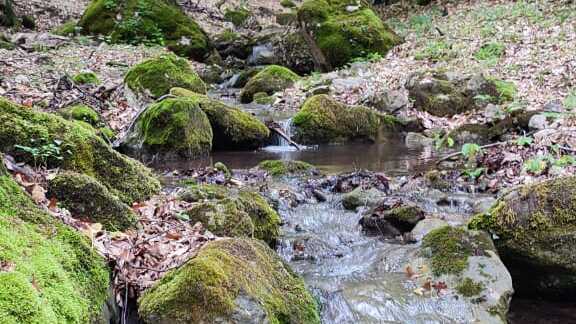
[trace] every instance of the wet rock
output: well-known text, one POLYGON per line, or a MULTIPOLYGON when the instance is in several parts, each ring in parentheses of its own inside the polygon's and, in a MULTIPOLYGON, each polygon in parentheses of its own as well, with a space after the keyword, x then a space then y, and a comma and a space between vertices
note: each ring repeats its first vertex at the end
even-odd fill
POLYGON ((360 221, 363 231, 371 235, 380 235, 384 237, 393 238, 403 234, 411 232, 418 222, 424 219, 424 213, 422 209, 415 205, 411 204, 404 204, 394 207, 389 206, 385 204, 381 204, 381 205, 373 209, 365 215, 364 215, 360 221))
POLYGON ((119 3, 106 1, 92 1, 83 14, 78 24, 83 34, 109 36, 112 43, 149 44, 163 44, 178 55, 191 58, 198 61, 204 61, 212 52, 212 45, 205 31, 190 17, 185 14, 175 2, 168 0, 139 0, 138 6, 147 10, 134 10, 134 5, 124 5, 119 3))
POLYGON ((212 147, 218 150, 223 149, 246 150, 256 149, 263 146, 269 137, 270 133, 268 128, 258 119, 250 114, 236 107, 229 106, 217 100, 212 99, 207 96, 195 93, 186 89, 178 88, 174 88, 169 92, 173 95, 184 98, 194 105, 198 107, 204 112, 208 119, 213 134, 212 147))
POLYGON ((342 204, 344 208, 350 210, 354 210, 359 207, 374 207, 379 203, 382 198, 387 194, 375 188, 365 189, 361 187, 357 187, 357 188, 347 193, 342 196, 342 204))
POLYGON ((170 272, 151 288, 145 291, 139 302, 139 311, 144 321, 152 323, 277 323, 281 322, 294 323, 320 323, 316 302, 306 289, 304 283, 275 252, 258 240, 242 239, 223 239, 208 243, 199 251, 198 255, 183 266, 170 272))
POLYGON ((197 74, 185 59, 179 58, 172 54, 166 54, 158 57, 146 60, 132 67, 128 72, 124 80, 127 87, 139 97, 147 97, 158 98, 169 93, 170 89, 176 87, 183 88, 197 93, 206 94, 206 86, 197 74))
POLYGON ((576 177, 570 176, 545 181, 531 185, 522 186, 510 191, 498 200, 488 213, 477 215, 470 222, 470 228, 486 229, 497 235, 496 245, 514 277, 520 293, 544 295, 556 298, 560 296, 574 296, 576 292, 576 238, 576 220, 575 216, 576 204, 576 177))
POLYGON ((143 201, 160 190, 160 184, 151 171, 140 163, 117 152, 107 143, 90 127, 83 127, 76 122, 68 121, 57 115, 39 112, 12 103, 0 97, 0 151, 8 153, 24 160, 32 161, 32 157, 23 155, 21 151, 15 149, 15 145, 30 146, 38 137, 38 133, 42 135, 48 143, 59 143, 62 150, 61 156, 55 156, 45 161, 48 167, 54 168, 58 167, 62 169, 90 175, 100 182, 111 192, 129 205, 136 201, 143 201))
POLYGON ((412 148, 419 147, 432 146, 434 143, 434 139, 430 138, 419 133, 410 132, 408 133, 407 133, 405 138, 405 142, 408 147, 414 147, 412 148))
MULTIPOLYGON (((414 272, 418 286, 423 287, 428 286, 439 294, 453 298, 463 299, 466 303, 466 308, 473 308, 472 317, 465 322, 498 323, 506 323, 507 314, 511 298, 514 291, 510 274, 500 259, 488 234, 483 232, 473 231, 448 226, 444 226, 433 230, 423 237, 421 247, 409 265, 414 272)), ((422 296, 426 296, 424 288, 422 296)))
POLYGON ((446 221, 436 218, 425 218, 417 223, 415 227, 412 229, 411 233, 413 238, 418 241, 421 241, 423 237, 432 231, 439 228, 444 227, 450 225, 446 221))
POLYGON ((256 74, 247 82, 240 95, 240 99, 242 103, 248 103, 252 102, 254 94, 261 92, 271 95, 278 91, 281 91, 293 85, 300 77, 296 74, 288 69, 277 65, 271 65, 256 74))
POLYGON ((347 106, 334 100, 326 95, 317 95, 311 97, 306 100, 298 112, 293 118, 294 138, 298 143, 309 144, 331 143, 340 142, 355 141, 374 142, 378 140, 380 134, 387 132, 392 132, 401 128, 401 124, 395 117, 388 115, 379 113, 372 109, 361 106, 347 106))
POLYGON ((247 60, 248 64, 253 65, 267 65, 275 63, 275 59, 274 52, 271 46, 267 45, 259 45, 252 48, 252 52, 250 56, 249 56, 247 60))
POLYGON ((104 186, 96 180, 89 176, 72 172, 64 172, 49 181, 47 197, 56 199, 63 206, 70 211, 73 217, 80 218, 86 218, 95 223, 101 223, 107 231, 121 231, 133 226, 136 222, 136 217, 131 208, 114 195, 104 186))
POLYGON ((140 157, 141 159, 149 161, 159 157, 170 160, 181 158, 199 157, 208 154, 212 147, 213 133, 209 119, 200 107, 199 103, 183 97, 165 99, 150 106, 136 119, 120 146, 121 151, 127 154, 140 157))
POLYGON ((356 10, 352 12, 348 11, 345 6, 338 2, 322 0, 307 0, 298 8, 298 19, 309 45, 312 49, 312 53, 317 66, 324 70, 330 70, 345 65, 355 58, 364 56, 368 53, 377 53, 383 56, 393 47, 403 41, 389 27, 385 25, 369 6, 363 3, 358 5, 356 10), (371 33, 365 32, 366 27, 371 33))
POLYGON ((215 36, 213 42, 215 47, 218 51, 223 59, 225 59, 231 56, 239 59, 246 60, 252 53, 253 42, 250 38, 235 32, 229 29, 228 29, 215 36))

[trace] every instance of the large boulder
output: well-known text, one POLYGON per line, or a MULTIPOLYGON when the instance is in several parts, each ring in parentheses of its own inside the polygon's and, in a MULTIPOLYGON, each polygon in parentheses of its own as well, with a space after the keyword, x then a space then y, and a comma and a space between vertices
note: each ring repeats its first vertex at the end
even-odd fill
POLYGON ((454 318, 467 318, 457 322, 500 323, 506 323, 510 301, 514 291, 510 274, 500 259, 488 234, 484 232, 465 230, 467 229, 445 226, 433 230, 424 236, 421 247, 417 250, 407 266, 406 271, 409 276, 413 277, 419 287, 415 292, 424 296, 431 295, 433 289, 439 296, 438 306, 445 299, 461 300, 466 306, 461 309, 461 314, 453 314, 454 318))
POLYGON ((406 83, 406 87, 409 91, 409 95, 410 99, 414 100, 414 107, 419 110, 425 111, 433 115, 441 117, 448 117, 483 107, 490 102, 495 103, 500 103, 512 100, 515 94, 515 87, 513 83, 486 77, 482 74, 472 75, 461 75, 453 73, 446 73, 434 71, 419 73, 415 73, 409 77, 406 83))
POLYGON ((102 308, 106 303, 110 276, 105 260, 94 251, 88 239, 81 234, 57 221, 50 215, 37 207, 5 170, 0 153, 0 318, 3 323, 103 323, 109 320, 102 317, 102 308))
POLYGON ((173 0, 93 0, 88 6, 78 24, 84 34, 101 35, 108 37, 113 43, 146 44, 154 44, 165 45, 176 54, 197 60, 202 61, 210 55, 212 46, 207 35, 194 20, 185 14, 173 0))
POLYGON ((136 223, 136 217, 132 209, 109 191, 106 187, 90 176, 73 172, 64 172, 59 174, 54 178, 49 181, 49 184, 47 197, 56 199, 64 207, 68 209, 74 217, 85 219, 89 219, 91 222, 100 223, 109 231, 124 230, 132 226, 136 223))
POLYGON ((305 38, 311 47, 314 58, 318 66, 325 70, 330 70, 344 65, 359 57, 365 57, 371 54, 379 54, 383 56, 393 47, 403 41, 389 27, 385 25, 375 12, 368 6, 366 1, 334 0, 306 0, 300 7, 298 11, 298 19, 302 30, 305 34, 305 38))
POLYGON ((132 67, 125 76, 125 83, 128 88, 140 97, 145 96, 155 98, 168 94, 171 88, 176 87, 183 88, 197 93, 206 94, 206 85, 198 75, 191 67, 189 63, 186 59, 180 58, 172 54, 166 54, 158 57, 146 60, 132 67))
POLYGON ((401 125, 394 117, 379 113, 372 109, 361 106, 347 106, 338 102, 326 95, 316 95, 307 99, 297 114, 293 117, 294 137, 298 143, 309 144, 313 144, 339 142, 356 140, 373 142, 377 140, 381 132, 393 130, 401 125))
POLYGON ((280 216, 258 192, 243 189, 236 191, 222 186, 212 185, 202 185, 189 187, 180 197, 185 200, 197 202, 187 212, 192 222, 201 222, 213 233, 220 236, 257 238, 273 246, 279 236, 280 216))
POLYGON ((503 259, 510 269, 515 279, 517 290, 526 293, 558 297, 564 295, 576 296, 576 219, 576 176, 545 181, 531 185, 522 186, 512 190, 500 198, 487 213, 475 216, 468 225, 472 228, 486 229, 497 235, 496 245, 503 259))
POLYGON ((241 92, 240 99, 242 103, 248 103, 252 102, 254 95, 261 92, 271 95, 276 92, 281 91, 293 85, 300 77, 296 74, 288 69, 287 68, 275 65, 270 65, 258 73, 250 79, 241 92))
POLYGON ((183 266, 169 273, 151 288, 145 292, 139 300, 139 313, 146 322, 153 323, 320 323, 316 302, 306 289, 304 283, 275 252, 260 241, 248 239, 223 239, 208 243, 199 251, 198 255, 183 266))
POLYGON ((145 111, 138 116, 119 148, 130 155, 137 156, 144 160, 150 160, 156 157, 160 157, 164 159, 192 158, 206 155, 211 151, 213 135, 209 119, 199 106, 199 103, 184 97, 168 98, 147 107, 145 111))
POLYGON ((220 149, 251 150, 263 146, 270 134, 269 129, 260 120, 248 113, 238 108, 227 105, 217 100, 180 88, 175 88, 171 90, 171 94, 186 98, 198 105, 207 116, 212 128, 213 138, 213 149, 220 149))
POLYGON ((92 176, 101 183, 111 192, 127 204, 131 204, 136 201, 145 200, 160 190, 160 184, 151 171, 140 163, 117 152, 93 131, 74 122, 67 121, 56 115, 39 112, 32 109, 14 104, 0 97, 0 151, 11 154, 19 158, 26 159, 33 162, 33 156, 15 146, 45 149, 51 145, 58 147, 58 151, 48 155, 46 159, 41 162, 49 166, 63 168, 92 176))

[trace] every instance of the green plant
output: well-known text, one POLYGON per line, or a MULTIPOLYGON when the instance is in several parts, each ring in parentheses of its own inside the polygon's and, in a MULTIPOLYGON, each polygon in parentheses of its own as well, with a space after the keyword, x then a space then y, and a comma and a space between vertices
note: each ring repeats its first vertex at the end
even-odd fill
POLYGON ((427 59, 433 61, 445 61, 453 56, 452 49, 452 45, 443 40, 437 41, 431 41, 427 43, 425 47, 417 52, 414 57, 417 60, 422 60, 427 59))
POLYGON ((554 165, 560 167, 575 166, 576 164, 576 157, 575 157, 571 155, 563 155, 558 159, 553 162, 554 165))
POLYGON ((361 57, 357 57, 353 59, 352 59, 351 63, 356 63, 367 62, 374 63, 379 61, 383 59, 383 57, 380 53, 374 52, 372 53, 370 53, 365 56, 361 57))
POLYGON ((539 175, 543 173, 546 169, 548 165, 547 159, 543 157, 535 157, 537 158, 530 159, 524 163, 524 170, 530 173, 535 175, 539 175))
POLYGON ((104 7, 109 10, 114 9, 118 6, 117 5, 116 0, 105 0, 104 3, 104 7))
POLYGON ((467 143, 462 146, 461 150, 461 154, 465 157, 470 161, 474 159, 480 154, 482 153, 482 149, 479 145, 472 143, 467 143))
POLYGON ((533 138, 528 136, 521 136, 516 140, 516 144, 519 146, 530 146, 533 142, 533 138))
POLYGON ((469 178, 470 181, 474 181, 480 177, 485 171, 485 168, 472 168, 464 170, 463 175, 464 175, 469 178))
POLYGON ((435 134, 434 139, 434 144, 436 149, 440 149, 444 147, 448 147, 449 148, 453 147, 455 143, 453 139, 450 136, 446 135, 443 136, 439 134, 435 134))
POLYGON ((502 44, 497 42, 488 43, 483 45, 474 55, 475 58, 480 61, 486 61, 490 63, 496 63, 499 58, 503 55, 505 51, 505 46, 502 44))
POLYGON ((63 154, 72 154, 70 150, 68 149, 63 150, 61 146, 63 142, 59 140, 54 140, 51 142, 47 142, 44 140, 35 140, 31 140, 33 146, 14 145, 14 147, 19 150, 31 156, 35 168, 40 166, 47 167, 51 163, 56 163, 62 161, 64 158, 63 154))
POLYGON ((565 109, 570 110, 576 109, 576 89, 574 89, 570 91, 570 92, 566 97, 563 102, 563 107, 564 105, 565 109))
POLYGON ((432 30, 433 26, 432 21, 432 17, 429 15, 415 15, 410 18, 409 23, 410 27, 415 30, 418 34, 432 30))

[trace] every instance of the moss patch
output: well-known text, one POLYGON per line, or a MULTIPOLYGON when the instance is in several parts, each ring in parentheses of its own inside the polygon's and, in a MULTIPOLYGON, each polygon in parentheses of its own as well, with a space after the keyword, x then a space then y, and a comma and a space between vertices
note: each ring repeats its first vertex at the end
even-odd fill
POLYGON ((62 117, 69 120, 73 120, 82 121, 87 123, 93 126, 97 126, 100 121, 100 118, 97 112, 90 107, 86 105, 82 104, 77 104, 79 105, 74 105, 63 109, 59 112, 62 117))
POLYGON ((136 221, 136 217, 131 208, 122 202, 105 187, 93 178, 89 176, 72 172, 64 172, 49 181, 48 197, 53 197, 66 208, 71 212, 74 217, 86 218, 93 222, 101 223, 108 231, 124 230, 134 225, 136 221))
POLYGON ((253 98, 256 93, 266 93, 267 95, 271 95, 276 92, 283 90, 293 85, 293 83, 299 80, 299 76, 287 68, 275 65, 270 65, 258 73, 249 80, 243 89, 240 95, 240 99, 242 103, 249 103, 253 101, 253 98))
POLYGON ((481 282, 477 282, 473 280, 470 278, 466 277, 460 282, 456 288, 456 289, 458 293, 465 297, 471 297, 479 295, 485 288, 483 284, 481 282))
POLYGON ((358 9, 351 12, 346 9, 352 2, 345 0, 306 0, 298 10, 298 19, 304 25, 307 32, 312 35, 318 47, 324 56, 329 68, 340 67, 350 62, 355 58, 364 57, 376 53, 383 56, 394 46, 399 44, 403 41, 387 26, 381 20, 372 9, 362 1, 358 2, 358 9))
POLYGON ((201 61, 207 58, 212 50, 212 45, 207 35, 194 20, 185 14, 174 1, 168 0, 92 0, 83 15, 78 24, 82 29, 82 33, 107 36, 112 43, 144 44, 151 45, 155 44, 166 46, 178 55, 192 58, 201 61))
POLYGON ((109 286, 109 274, 103 258, 99 257, 91 247, 89 242, 77 232, 57 222, 49 215, 38 209, 15 182, 5 173, 0 170, 0 263, 3 269, 0 273, 0 317, 3 323, 85 323, 97 320, 107 297, 106 291, 109 286))
POLYGON ((269 175, 276 176, 291 175, 298 174, 309 173, 315 170, 314 166, 308 163, 302 161, 282 160, 266 160, 258 163, 258 168, 267 171, 269 175))
POLYGON ((105 142, 92 131, 80 126, 74 122, 67 121, 56 115, 38 112, 31 109, 14 104, 0 97, 0 151, 9 153, 20 158, 27 158, 22 152, 15 149, 14 145, 34 146, 46 143, 51 143, 55 140, 61 141, 62 155, 62 160, 54 161, 53 166, 59 166, 63 168, 92 176, 127 204, 131 204, 135 201, 142 201, 159 191, 160 185, 156 178, 152 175, 151 171, 138 162, 128 158, 115 151, 105 142))
POLYGON ((240 27, 244 25, 246 21, 250 18, 251 14, 249 10, 244 8, 239 8, 235 9, 226 9, 224 13, 224 18, 225 20, 233 23, 235 27, 240 27))
POLYGON ((131 68, 124 80, 127 86, 133 91, 137 93, 147 92, 152 96, 156 98, 169 93, 170 89, 174 87, 178 87, 202 94, 206 93, 206 85, 191 67, 187 60, 174 56, 176 55, 167 54, 144 61, 131 68))
POLYGON ((65 22, 65 23, 61 25, 54 28, 51 32, 52 33, 56 35, 63 36, 67 36, 74 35, 76 32, 76 26, 77 22, 72 20, 72 21, 65 22))
POLYGON ((210 122, 214 136, 213 143, 214 149, 222 149, 251 150, 261 147, 268 138, 270 134, 269 130, 263 123, 253 116, 235 107, 232 107, 203 95, 200 95, 184 89, 175 88, 171 90, 171 94, 185 97, 195 104, 198 105, 207 116, 210 122))
POLYGON ((381 131, 390 131, 401 125, 394 117, 376 112, 375 110, 360 106, 347 106, 332 99, 327 95, 317 95, 310 98, 306 101, 292 120, 295 131, 295 140, 300 143, 307 144, 314 144, 357 140, 373 142, 377 140, 381 131))
POLYGON ((182 267, 169 273, 152 288, 145 292, 139 302, 139 310, 144 319, 151 322, 189 323, 212 322, 220 320, 229 321, 235 312, 237 301, 240 296, 255 302, 256 307, 261 307, 266 315, 266 323, 320 323, 316 303, 306 289, 302 280, 268 247, 257 241, 246 239, 226 239, 208 243, 201 250, 197 256, 182 267))
POLYGON ((78 84, 85 85, 89 84, 90 85, 97 85, 101 83, 101 82, 96 74, 92 72, 82 72, 80 73, 79 73, 73 77, 74 82, 78 84))

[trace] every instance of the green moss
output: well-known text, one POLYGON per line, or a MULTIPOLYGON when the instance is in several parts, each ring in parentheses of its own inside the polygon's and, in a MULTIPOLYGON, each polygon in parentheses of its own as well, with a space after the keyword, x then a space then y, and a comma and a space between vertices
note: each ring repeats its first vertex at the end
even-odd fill
POLYGON ((78 84, 85 85, 85 84, 96 85, 100 84, 101 82, 96 74, 92 72, 81 72, 83 73, 79 73, 73 77, 74 82, 78 84))
POLYGON ((196 102, 182 97, 180 98, 169 98, 156 103, 148 107, 138 118, 134 123, 134 127, 128 135, 122 146, 128 153, 147 159, 159 154, 166 159, 181 157, 197 157, 205 155, 211 151, 213 135, 209 120, 196 102))
POLYGON ((82 33, 87 34, 107 36, 112 43, 145 44, 150 45, 157 44, 166 46, 178 55, 192 58, 196 60, 202 61, 208 57, 212 50, 212 46, 207 35, 194 20, 185 14, 174 1, 168 0, 92 0, 83 15, 78 24, 82 29, 82 33))
POLYGON ((243 89, 240 95, 240 99, 242 103, 251 103, 255 94, 262 92, 271 95, 276 92, 283 90, 291 86, 301 78, 298 75, 284 67, 275 65, 270 65, 258 73, 249 80, 243 89))
POLYGON ((458 293, 465 297, 471 297, 479 295, 485 288, 483 284, 480 282, 476 282, 470 278, 466 277, 457 285, 456 289, 458 293))
POLYGON ((160 187, 159 183, 149 170, 137 161, 128 158, 113 150, 104 140, 97 136, 94 132, 83 127, 74 122, 67 121, 56 115, 38 112, 28 108, 16 105, 0 97, 0 151, 24 158, 21 151, 15 150, 14 145, 34 146, 45 143, 51 143, 55 140, 61 141, 63 159, 52 166, 74 171, 92 176, 100 182, 127 204, 131 204, 135 201, 142 201, 159 191, 160 187))
POLYGON ((295 140, 300 143, 307 144, 314 144, 357 140, 373 142, 377 140, 381 132, 391 130, 401 125, 394 117, 379 113, 366 107, 358 106, 346 106, 332 99, 327 95, 316 95, 306 100, 298 113, 294 116, 292 121, 295 129, 295 140))
POLYGON ((296 6, 296 4, 291 0, 281 0, 280 4, 282 7, 289 8, 295 8, 296 6))
POLYGON ((394 46, 402 41, 365 3, 360 2, 359 9, 352 12, 347 11, 346 7, 350 5, 350 1, 338 0, 306 0, 298 10, 298 19, 305 26, 308 33, 312 35, 317 45, 323 54, 330 68, 340 67, 350 62, 355 58, 365 57, 373 53, 377 53, 383 56, 394 46))
POLYGON ((498 102, 501 103, 511 101, 513 101, 517 93, 517 88, 515 84, 511 81, 506 81, 493 78, 487 79, 492 82, 494 85, 498 94, 498 102))
POLYGON ((240 27, 244 25, 246 21, 250 18, 251 14, 250 11, 244 8, 239 8, 235 9, 226 9, 224 13, 224 19, 229 22, 232 22, 236 27, 240 27))
POLYGON ((96 126, 99 124, 100 120, 98 113, 88 106, 83 104, 78 104, 73 106, 67 107, 61 110, 59 113, 62 117, 69 120, 73 120, 82 121, 91 125, 92 126, 96 126))
POLYGON ((253 67, 242 71, 239 75, 238 79, 235 84, 235 87, 242 88, 256 75, 261 71, 264 69, 260 67, 253 67))
POLYGON ((448 190, 452 187, 450 183, 444 179, 443 179, 441 171, 433 170, 428 172, 424 175, 424 177, 428 186, 435 189, 443 191, 447 191, 448 190))
POLYGON ((465 229, 447 226, 433 230, 424 237, 422 243, 422 247, 430 249, 432 270, 435 275, 454 274, 460 274, 468 267, 468 257, 477 252, 482 254, 486 250, 490 250, 494 251, 493 245, 489 238, 485 237, 482 233, 475 233, 467 232, 465 229))
POLYGON ((157 98, 163 95, 168 94, 171 88, 176 87, 187 89, 194 92, 203 94, 206 93, 206 86, 190 65, 187 60, 174 56, 176 55, 167 54, 141 62, 130 69, 125 78, 126 85, 133 91, 138 93, 147 92, 152 96, 157 98))
POLYGON ((203 200, 219 200, 223 199, 227 197, 229 193, 228 189, 224 186, 212 184, 204 184, 200 185, 196 184, 192 184, 187 186, 186 190, 182 194, 181 192, 180 198, 186 201, 191 202, 197 202, 203 200))
POLYGON ((267 93, 263 92, 259 92, 253 95, 253 101, 258 104, 265 105, 269 105, 273 103, 274 103, 274 97, 268 95, 267 93))
POLYGON ((217 170, 224 173, 226 179, 230 179, 232 176, 232 174, 228 167, 223 163, 221 162, 216 162, 213 167, 217 170))
POLYGON ((86 239, 72 229, 57 222, 49 215, 37 208, 16 183, 5 173, 0 172, 0 262, 4 270, 0 273, 0 318, 3 323, 85 323, 97 320, 107 297, 106 291, 109 286, 109 274, 103 259, 96 254, 86 239))
POLYGON ((229 106, 219 101, 210 98, 206 96, 193 93, 184 89, 175 88, 171 90, 171 94, 184 97, 200 107, 207 116, 210 122, 214 136, 213 143, 214 149, 222 149, 251 150, 262 146, 270 134, 269 129, 260 121, 249 113, 245 112, 238 108, 229 106))
POLYGON ((497 42, 488 43, 483 45, 479 50, 475 52, 474 56, 477 60, 482 61, 494 61, 499 59, 503 55, 505 51, 505 46, 502 44, 497 42))
POLYGON ((251 191, 244 190, 239 192, 239 203, 241 204, 241 208, 250 216, 254 225, 254 237, 262 240, 272 246, 275 245, 279 235, 279 227, 281 223, 280 217, 278 214, 259 193, 251 191))
POLYGON ((131 208, 122 202, 105 187, 93 178, 89 176, 72 172, 64 172, 49 181, 48 193, 48 197, 53 197, 66 208, 71 212, 72 216, 77 217, 86 218, 93 222, 103 224, 108 231, 124 230, 134 225, 136 221, 136 217, 131 208))
POLYGON ((76 32, 76 26, 77 22, 73 20, 66 22, 63 24, 54 28, 51 32, 52 33, 56 35, 63 36, 67 36, 74 35, 76 32))
POLYGON ((218 201, 206 201, 193 205, 187 212, 191 222, 201 222, 209 231, 218 236, 227 237, 247 237, 252 238, 254 235, 254 225, 249 215, 243 210, 239 209, 235 199, 229 198, 225 198, 218 201))
POLYGON ((228 321, 233 316, 237 298, 241 296, 253 301, 262 308, 266 314, 266 322, 278 324, 283 323, 320 323, 316 303, 306 289, 302 280, 268 247, 257 241, 246 239, 226 239, 208 243, 202 248, 197 256, 182 267, 169 273, 151 289, 147 290, 139 301, 139 310, 144 319, 151 322, 187 323, 214 322, 219 320, 228 321))
POLYGON ((266 160, 258 163, 258 168, 267 171, 269 175, 276 176, 284 176, 282 175, 309 173, 316 168, 312 165, 303 161, 281 160, 266 160))

